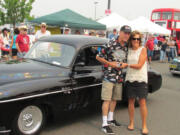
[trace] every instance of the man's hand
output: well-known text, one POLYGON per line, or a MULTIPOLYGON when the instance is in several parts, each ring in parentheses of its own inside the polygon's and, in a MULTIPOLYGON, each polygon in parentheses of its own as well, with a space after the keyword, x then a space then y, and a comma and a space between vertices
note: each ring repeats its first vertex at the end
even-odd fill
POLYGON ((114 68, 120 68, 118 66, 118 62, 108 62, 108 65, 114 68))

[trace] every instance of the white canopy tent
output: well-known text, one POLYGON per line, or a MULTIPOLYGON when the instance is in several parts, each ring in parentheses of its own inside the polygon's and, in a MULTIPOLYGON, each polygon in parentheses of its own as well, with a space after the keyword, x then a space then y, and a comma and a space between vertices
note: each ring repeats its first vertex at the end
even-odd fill
POLYGON ((99 20, 98 21, 98 22, 103 24, 106 25, 107 29, 107 30, 111 30, 115 28, 118 29, 122 26, 125 25, 129 24, 129 21, 126 19, 122 17, 116 13, 114 13, 110 14, 110 15, 103 18, 99 20))
POLYGON ((156 24, 152 22, 148 19, 142 16, 140 17, 139 17, 136 19, 130 22, 129 24, 132 28, 133 30, 137 30, 144 33, 160 34, 170 35, 171 31, 166 29, 166 28, 163 27, 158 25, 159 24, 156 24))

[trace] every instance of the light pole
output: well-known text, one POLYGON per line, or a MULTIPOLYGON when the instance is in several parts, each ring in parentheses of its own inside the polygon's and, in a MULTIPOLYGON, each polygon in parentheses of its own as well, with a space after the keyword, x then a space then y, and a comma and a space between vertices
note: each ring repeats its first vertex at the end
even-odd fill
POLYGON ((108 0, 108 8, 110 11, 111 5, 111 0, 108 0))
POLYGON ((94 2, 95 6, 95 21, 96 19, 96 5, 99 3, 96 1, 94 2))

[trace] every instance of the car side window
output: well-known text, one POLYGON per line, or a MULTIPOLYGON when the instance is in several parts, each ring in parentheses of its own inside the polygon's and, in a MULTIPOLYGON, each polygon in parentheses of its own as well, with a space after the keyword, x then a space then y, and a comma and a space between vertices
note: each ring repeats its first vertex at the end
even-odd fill
POLYGON ((101 64, 100 62, 96 60, 96 55, 97 55, 99 50, 100 50, 101 47, 97 46, 95 46, 91 47, 93 46, 82 49, 77 57, 76 62, 74 63, 83 62, 85 63, 85 66, 94 66, 101 65, 101 64))

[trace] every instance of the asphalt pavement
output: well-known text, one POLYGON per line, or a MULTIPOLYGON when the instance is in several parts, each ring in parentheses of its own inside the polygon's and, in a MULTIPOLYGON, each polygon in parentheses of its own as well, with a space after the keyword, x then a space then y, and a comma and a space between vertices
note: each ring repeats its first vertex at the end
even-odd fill
MULTIPOLYGON (((148 120, 149 135, 180 135, 180 76, 173 76, 169 71, 169 63, 160 63, 156 61, 151 64, 152 68, 160 72, 163 78, 163 82, 162 86, 160 90, 148 96, 147 104, 148 108, 148 120)), ((54 122, 48 123, 41 133, 40 135, 105 135, 101 130, 101 107, 97 107, 96 109, 90 110, 88 109, 81 112, 78 112, 75 116, 71 116, 64 120, 58 120, 58 119, 54 122)), ((136 107, 135 114, 135 127, 136 127, 134 131, 127 131, 127 127, 129 119, 128 118, 128 112, 127 108, 128 107, 121 103, 117 107, 115 116, 116 120, 124 126, 118 127, 112 127, 112 128, 116 135, 140 135, 141 125, 141 121, 139 107, 136 107)))

